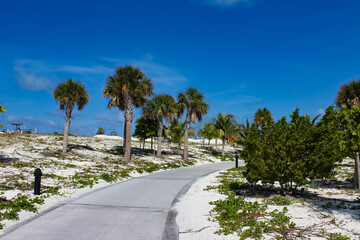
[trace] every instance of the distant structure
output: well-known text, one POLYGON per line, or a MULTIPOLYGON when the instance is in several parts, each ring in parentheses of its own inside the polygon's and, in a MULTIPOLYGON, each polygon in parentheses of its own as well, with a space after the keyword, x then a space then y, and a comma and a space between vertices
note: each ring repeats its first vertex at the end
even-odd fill
MULTIPOLYGON (((29 134, 33 133, 36 133, 36 129, 23 129, 22 131, 20 126, 24 124, 20 123, 12 123, 10 124, 16 126, 16 130, 14 131, 21 133, 31 133, 29 134)), ((10 131, 5 131, 8 132, 12 132, 10 131)))
POLYGON ((15 125, 16 127, 16 132, 21 132, 21 130, 20 126, 24 124, 20 123, 11 123, 11 125, 15 125))

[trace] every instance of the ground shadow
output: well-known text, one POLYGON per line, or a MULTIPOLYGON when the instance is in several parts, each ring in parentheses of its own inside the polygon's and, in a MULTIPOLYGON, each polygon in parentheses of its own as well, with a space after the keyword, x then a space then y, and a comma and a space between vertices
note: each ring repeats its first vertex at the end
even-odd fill
POLYGON ((8 157, 1 155, 0 156, 0 163, 4 163, 4 164, 16 161, 16 160, 20 160, 18 158, 14 158, 8 157))
POLYGON ((72 144, 68 144, 68 148, 67 146, 68 151, 70 151, 74 149, 79 150, 88 150, 93 151, 94 149, 92 147, 84 145, 72 144))
MULTIPOLYGON (((334 211, 344 214, 349 215, 356 220, 360 220, 360 198, 352 200, 340 197, 336 197, 338 193, 329 192, 329 196, 320 195, 311 191, 311 189, 306 190, 302 188, 287 195, 282 188, 273 186, 266 186, 258 185, 252 186, 247 183, 242 183, 234 181, 234 182, 229 184, 229 190, 235 193, 240 196, 247 197, 258 197, 266 199, 268 198, 272 198, 276 196, 280 196, 291 199, 305 199, 307 203, 309 203, 315 211, 323 215, 323 216, 327 216, 334 211)), ((344 182, 340 184, 340 185, 336 185, 336 189, 344 189, 344 191, 350 191, 352 184, 348 182, 344 182)), ((334 187, 335 183, 324 186, 329 190, 334 187)), ((339 181, 332 181, 338 184, 339 184, 339 181)))

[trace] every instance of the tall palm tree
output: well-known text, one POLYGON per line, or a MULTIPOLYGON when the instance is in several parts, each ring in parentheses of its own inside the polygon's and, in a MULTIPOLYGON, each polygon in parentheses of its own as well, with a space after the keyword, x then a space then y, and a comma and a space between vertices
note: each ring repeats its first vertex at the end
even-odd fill
POLYGON ((345 84, 341 85, 339 90, 337 94, 335 102, 336 106, 342 109, 343 105, 346 105, 347 108, 350 109, 355 105, 360 107, 360 80, 354 80, 349 82, 349 84, 345 84))
POLYGON ((209 106, 205 101, 204 103, 204 98, 203 94, 196 89, 190 87, 184 92, 180 92, 177 97, 178 105, 178 116, 180 119, 185 110, 187 110, 185 122, 185 126, 184 147, 184 154, 183 158, 186 162, 188 159, 188 140, 190 123, 195 121, 196 117, 200 122, 202 120, 202 116, 207 113, 209 106))
POLYGON ((233 115, 229 114, 226 114, 218 113, 217 118, 212 117, 212 123, 218 131, 219 132, 219 136, 222 140, 222 155, 224 155, 224 151, 226 140, 227 142, 228 137, 233 136, 237 131, 237 125, 233 115))
POLYGON ((153 85, 151 79, 146 76, 139 68, 129 65, 116 68, 114 75, 108 76, 105 89, 103 90, 104 97, 109 98, 108 108, 117 107, 121 110, 125 111, 124 138, 124 161, 129 163, 131 156, 131 127, 134 115, 133 112, 133 107, 140 107, 144 105, 146 101, 146 97, 153 94, 153 85))
POLYGON ((258 127, 260 125, 262 127, 271 123, 273 123, 273 119, 272 114, 267 108, 262 108, 264 109, 258 109, 254 115, 254 121, 258 127))
POLYGON ((157 151, 156 156, 160 157, 161 155, 162 144, 163 122, 163 118, 164 118, 169 121, 173 120, 176 112, 176 104, 175 99, 171 96, 167 94, 163 94, 161 95, 157 95, 151 100, 147 102, 143 110, 143 116, 149 118, 156 118, 157 120, 157 151))
POLYGON ((63 146, 62 152, 64 155, 67 151, 68 139, 68 133, 71 122, 71 116, 76 103, 80 112, 89 101, 89 96, 84 85, 80 82, 76 82, 72 79, 68 79, 68 80, 64 82, 59 84, 53 91, 53 95, 56 101, 60 102, 60 109, 65 111, 66 117, 64 133, 63 146))

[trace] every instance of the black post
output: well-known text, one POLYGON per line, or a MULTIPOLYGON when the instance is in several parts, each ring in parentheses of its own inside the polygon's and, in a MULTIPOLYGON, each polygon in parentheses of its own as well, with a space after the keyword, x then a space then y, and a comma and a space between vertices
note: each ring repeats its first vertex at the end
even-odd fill
POLYGON ((238 168, 238 160, 239 156, 237 154, 235 157, 235 167, 238 168))
POLYGON ((37 168, 34 172, 35 179, 34 190, 34 195, 40 195, 41 178, 42 174, 41 169, 37 168))

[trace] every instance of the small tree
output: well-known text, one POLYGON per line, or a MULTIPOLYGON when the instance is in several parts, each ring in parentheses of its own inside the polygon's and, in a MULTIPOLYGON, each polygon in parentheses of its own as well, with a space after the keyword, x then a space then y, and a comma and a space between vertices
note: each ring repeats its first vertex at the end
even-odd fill
MULTIPOLYGON (((186 123, 187 122, 175 121, 171 123, 170 130, 171 142, 176 143, 178 147, 178 152, 179 154, 181 149, 181 145, 183 142, 185 137, 186 131, 186 123)), ((193 127, 189 127, 188 130, 188 136, 195 136, 194 129, 193 127)))
POLYGON ((143 149, 145 145, 145 141, 147 138, 151 138, 156 137, 157 133, 157 119, 144 118, 140 118, 136 120, 135 125, 135 131, 133 135, 135 137, 139 139, 142 144, 143 142, 143 149))
POLYGON ((359 191, 360 185, 360 165, 359 161, 360 143, 360 106, 355 105, 349 110, 344 104, 342 114, 342 120, 341 124, 342 132, 341 132, 343 137, 341 143, 341 148, 349 154, 353 155, 355 159, 354 180, 354 188, 359 191))
POLYGON ((98 132, 97 130, 96 135, 104 135, 105 133, 104 129, 102 128, 98 128, 98 132))
MULTIPOLYGON (((1 103, 0 105, 0 112, 5 112, 6 109, 1 106, 1 103)), ((0 128, 2 128, 3 127, 0 123, 0 128)))

